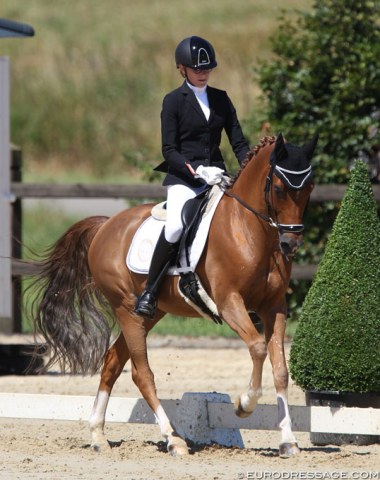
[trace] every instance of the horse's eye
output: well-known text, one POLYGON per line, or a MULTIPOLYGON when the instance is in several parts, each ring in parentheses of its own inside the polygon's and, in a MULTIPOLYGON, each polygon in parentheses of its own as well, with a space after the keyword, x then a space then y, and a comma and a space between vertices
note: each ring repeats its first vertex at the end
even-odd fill
POLYGON ((284 198, 285 196, 285 191, 281 186, 277 185, 275 185, 274 188, 274 190, 276 194, 279 198, 284 198))

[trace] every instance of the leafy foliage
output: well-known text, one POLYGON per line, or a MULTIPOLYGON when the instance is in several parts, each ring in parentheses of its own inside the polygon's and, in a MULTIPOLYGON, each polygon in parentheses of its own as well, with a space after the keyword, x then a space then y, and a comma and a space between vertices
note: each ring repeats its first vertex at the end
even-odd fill
POLYGON ((306 296, 298 328, 293 341, 290 358, 290 372, 296 383, 305 389, 380 393, 380 359, 379 355, 380 335, 380 305, 378 291, 380 279, 380 224, 366 165, 362 162, 357 162, 354 169, 339 213, 337 217, 322 260, 311 288, 306 296))
POLYGON ((295 23, 283 17, 282 22, 272 40, 273 51, 278 57, 272 61, 264 63, 259 71, 260 84, 268 100, 266 114, 273 127, 288 133, 296 143, 319 131, 321 150, 314 160, 316 180, 320 183, 341 183, 347 180, 349 159, 361 148, 368 146, 369 142, 380 143, 380 130, 374 130, 378 123, 377 115, 380 108, 380 91, 378 87, 380 80, 380 3, 370 0, 319 0, 314 2, 313 9, 300 16, 295 23))
MULTIPOLYGON (((274 133, 281 131, 294 143, 305 141, 316 132, 320 133, 319 145, 313 160, 313 167, 316 183, 346 183, 349 177, 349 167, 359 150, 380 142, 380 130, 378 126, 380 110, 380 2, 371 0, 317 0, 310 11, 300 12, 295 21, 283 14, 278 28, 271 40, 274 58, 266 61, 260 65, 257 71, 259 83, 264 94, 263 103, 265 107, 257 120, 260 124, 269 121, 274 133)), ((321 204, 311 204, 307 213, 304 246, 297 256, 297 263, 319 263, 331 228, 338 211, 338 205, 332 202, 321 204)), ((310 284, 303 281, 292 285, 294 292, 290 299, 290 307, 296 319, 302 301, 310 284)))

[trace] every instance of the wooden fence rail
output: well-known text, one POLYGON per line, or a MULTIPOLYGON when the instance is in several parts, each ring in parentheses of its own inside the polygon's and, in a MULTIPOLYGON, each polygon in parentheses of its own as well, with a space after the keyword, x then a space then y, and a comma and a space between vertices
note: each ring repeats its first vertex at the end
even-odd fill
MULTIPOLYGON (((12 276, 17 277, 28 276, 37 274, 39 270, 38 264, 32 261, 27 261, 19 259, 12 259, 11 266, 12 264, 12 276)), ((292 268, 292 280, 308 280, 312 279, 315 273, 317 266, 313 264, 309 264, 301 265, 294 264, 292 268)))
MULTIPOLYGON (((164 198, 165 194, 165 190, 163 186, 150 184, 132 185, 108 184, 110 185, 98 184, 70 184, 65 185, 59 184, 32 184, 11 182, 11 191, 14 196, 18 198, 118 198, 141 199, 155 199, 164 198)), ((311 195, 310 201, 315 203, 329 201, 338 202, 342 200, 344 193, 346 189, 346 185, 341 185, 330 184, 326 185, 316 185, 311 195)), ((373 185, 374 196, 377 202, 380 203, 380 185, 373 185)))
MULTIPOLYGON (((160 185, 147 184, 135 185, 105 184, 60 184, 22 183, 22 153, 20 149, 13 147, 11 157, 10 192, 5 192, 8 196, 11 203, 11 221, 13 238, 11 268, 13 299, 9 301, 13 303, 13 332, 21 332, 21 281, 20 277, 34 274, 38 271, 38 267, 35 263, 21 260, 22 224, 22 199, 33 198, 45 199, 60 198, 84 198, 88 199, 95 198, 121 198, 139 200, 148 200, 163 199, 165 195, 165 189, 160 185)), ((330 185, 316 185, 311 195, 310 202, 324 202, 328 201, 337 202, 341 201, 347 185, 330 185)), ((316 265, 293 265, 292 280, 311 280, 316 270, 316 265)), ((380 185, 373 185, 375 199, 380 205, 380 185)))

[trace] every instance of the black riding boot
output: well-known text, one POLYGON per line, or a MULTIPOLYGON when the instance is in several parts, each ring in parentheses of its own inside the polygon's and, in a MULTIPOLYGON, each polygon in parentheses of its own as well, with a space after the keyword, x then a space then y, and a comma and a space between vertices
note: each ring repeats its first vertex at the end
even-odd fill
POLYGON ((163 228, 154 251, 152 258, 145 289, 139 297, 135 306, 135 313, 147 318, 153 319, 155 315, 157 301, 156 298, 157 292, 161 283, 177 253, 178 247, 178 242, 173 244, 167 241, 165 237, 165 228, 163 228))

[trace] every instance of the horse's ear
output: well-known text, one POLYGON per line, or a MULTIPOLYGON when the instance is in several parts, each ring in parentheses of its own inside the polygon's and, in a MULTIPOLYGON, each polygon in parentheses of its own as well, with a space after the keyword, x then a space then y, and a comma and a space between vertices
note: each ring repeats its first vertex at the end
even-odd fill
POLYGON ((314 135, 310 142, 302 147, 305 154, 310 162, 312 157, 318 141, 319 135, 318 133, 314 135))
POLYGON ((277 136, 275 144, 274 153, 274 154, 276 161, 281 161, 286 159, 288 155, 288 153, 285 147, 285 142, 282 133, 280 132, 277 136))

